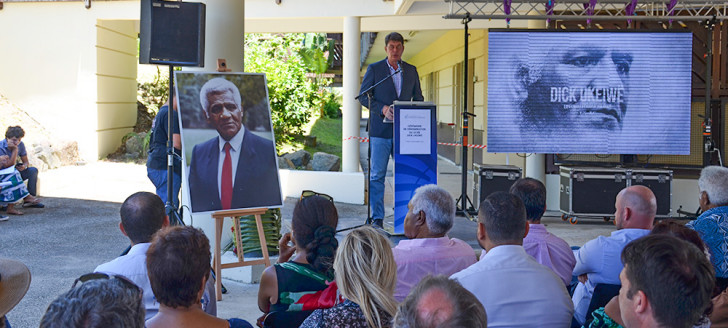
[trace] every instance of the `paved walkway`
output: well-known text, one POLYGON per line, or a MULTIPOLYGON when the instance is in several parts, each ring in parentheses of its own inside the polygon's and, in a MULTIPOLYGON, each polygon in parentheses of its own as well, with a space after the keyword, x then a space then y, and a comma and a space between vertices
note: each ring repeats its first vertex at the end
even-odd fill
MULTIPOLYGON (((47 209, 24 209, 26 216, 13 216, 8 222, 0 222, 0 256, 19 260, 27 264, 32 274, 32 281, 28 293, 18 306, 9 313, 8 318, 14 328, 37 327, 49 303, 59 295, 69 289, 75 278, 94 269, 98 264, 111 260, 127 247, 128 241, 118 230, 120 204, 127 196, 138 191, 153 191, 153 187, 146 177, 145 166, 104 162, 99 162, 81 166, 71 166, 41 173, 41 193, 47 209)), ((261 314, 257 308, 257 284, 246 284, 222 279, 229 292, 218 305, 219 318, 239 317, 252 322, 261 314)), ((550 231, 560 236, 573 245, 580 245, 598 235, 606 235, 615 229, 613 225, 597 220, 583 220, 575 226, 562 222, 555 212, 550 212, 551 216, 544 219, 550 231)), ((439 184, 456 196, 460 193, 460 178, 457 167, 442 159, 439 163, 439 184)), ((360 225, 366 216, 366 206, 337 203, 340 219, 339 228, 360 225)), ((464 240, 479 250, 475 238, 475 223, 458 217, 450 235, 464 240)), ((283 206, 284 227, 288 226, 296 199, 288 198, 283 206)))

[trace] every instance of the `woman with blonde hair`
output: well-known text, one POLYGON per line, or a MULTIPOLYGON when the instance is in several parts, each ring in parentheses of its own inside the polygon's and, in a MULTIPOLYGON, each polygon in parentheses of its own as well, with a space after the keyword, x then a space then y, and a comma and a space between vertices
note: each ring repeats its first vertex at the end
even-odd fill
POLYGON ((371 227, 365 226, 351 231, 344 239, 338 248, 334 262, 335 280, 341 294, 345 300, 332 308, 314 311, 302 324, 302 328, 319 327, 391 327, 391 321, 396 311, 397 304, 393 296, 396 280, 396 266, 391 249, 391 245, 388 239, 371 227))

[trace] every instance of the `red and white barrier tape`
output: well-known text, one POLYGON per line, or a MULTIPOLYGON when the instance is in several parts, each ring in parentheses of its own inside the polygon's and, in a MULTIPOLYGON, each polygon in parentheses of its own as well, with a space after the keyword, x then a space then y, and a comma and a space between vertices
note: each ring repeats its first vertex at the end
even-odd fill
MULTIPOLYGON (((358 139, 359 141, 364 143, 369 142, 369 138, 360 137, 354 136, 350 136, 350 137, 343 139, 343 141, 347 141, 353 139, 358 139)), ((472 148, 480 149, 484 149, 488 146, 484 145, 468 144, 467 147, 472 148)), ((436 144, 440 145, 453 146, 462 146, 462 144, 458 143, 449 143, 439 142, 436 144)))

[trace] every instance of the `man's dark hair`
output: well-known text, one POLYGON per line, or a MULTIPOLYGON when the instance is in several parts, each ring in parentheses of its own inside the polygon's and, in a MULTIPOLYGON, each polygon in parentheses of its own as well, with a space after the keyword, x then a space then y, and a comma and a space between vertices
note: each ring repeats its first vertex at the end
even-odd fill
POLYGON ((469 291, 457 282, 449 279, 443 275, 427 276, 415 286, 405 300, 399 306, 394 321, 394 328, 438 328, 442 327, 455 328, 485 328, 487 324, 486 312, 480 301, 469 291), (419 308, 420 302, 427 293, 437 289, 447 296, 444 302, 449 302, 452 313, 443 313, 437 311, 423 317, 419 308))
POLYGON ((89 328, 143 328, 145 321, 145 310, 142 300, 142 291, 116 278, 91 280, 80 285, 61 295, 50 304, 40 323, 40 328, 64 328, 68 327, 89 328))
POLYGON ((544 184, 538 180, 530 178, 521 178, 512 185, 509 191, 512 194, 520 198, 524 204, 526 211, 526 217, 528 221, 540 221, 540 220, 544 213, 546 208, 546 189, 544 184))
POLYGON ((404 39, 402 35, 400 33, 396 32, 390 32, 385 38, 385 46, 387 46, 391 40, 392 41, 403 43, 401 44, 404 45, 404 39))
POLYGON ((501 244, 522 241, 526 230, 526 212, 522 201, 516 196, 505 192, 499 191, 491 194, 481 203, 478 217, 480 222, 484 224, 488 238, 495 244, 501 244))
POLYGON ((690 327, 699 322, 706 311, 711 305, 711 296, 715 283, 715 276, 712 265, 704 253, 691 243, 669 235, 657 234, 643 237, 632 242, 625 247, 622 253, 621 258, 625 266, 625 273, 631 287, 627 292, 627 298, 631 299, 637 291, 642 290, 651 304, 655 320, 659 323, 671 327, 690 327))
POLYGON ((291 223, 295 242, 304 248, 307 252, 307 261, 319 272, 333 277, 333 263, 338 245, 338 241, 335 237, 338 220, 338 213, 332 201, 320 196, 315 195, 302 198, 297 203, 294 209, 291 223))
POLYGON ((7 128, 5 135, 6 138, 23 138, 25 134, 24 130, 19 126, 11 126, 7 128))
POLYGON ((120 211, 121 223, 128 237, 134 244, 150 242, 154 234, 161 229, 166 216, 163 202, 157 195, 149 192, 137 192, 128 197, 122 205, 120 211))
POLYGON ((209 240, 201 230, 188 226, 173 226, 161 230, 155 235, 147 253, 146 265, 152 290, 159 303, 172 308, 183 307, 189 307, 200 301, 197 297, 204 279, 209 275, 211 268, 210 264, 211 258, 209 240))
POLYGON ((673 219, 669 219, 667 220, 661 220, 654 225, 650 233, 651 234, 664 234, 673 236, 691 243, 700 249, 700 250, 705 252, 707 249, 705 244, 698 233, 694 230, 689 228, 673 219))

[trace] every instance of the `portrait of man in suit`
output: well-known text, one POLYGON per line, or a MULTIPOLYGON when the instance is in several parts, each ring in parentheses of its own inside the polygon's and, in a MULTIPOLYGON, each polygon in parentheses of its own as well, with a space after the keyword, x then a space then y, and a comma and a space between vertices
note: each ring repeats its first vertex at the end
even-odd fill
MULTIPOLYGON (((245 108, 240 86, 233 83, 228 78, 243 82, 244 87, 252 83, 244 83, 246 75, 224 74, 204 74, 203 78, 209 78, 199 89, 198 100, 203 114, 198 121, 205 121, 208 129, 213 128, 218 134, 194 145, 190 154, 189 165, 189 183, 192 212, 199 212, 232 209, 268 207, 280 207, 282 203, 274 142, 257 134, 253 130, 256 126, 247 119, 249 108, 245 108)), ((183 112, 182 122, 183 148, 185 143, 184 128, 194 124, 194 120, 183 112)), ((177 86, 183 90, 182 94, 196 93, 196 86, 177 86)), ((270 116, 268 111, 267 127, 270 132, 270 116)), ((263 107, 268 110, 267 95, 263 107)), ((260 97, 260 90, 250 90, 256 92, 260 97)), ((265 88, 264 80, 260 85, 265 88)), ((201 83, 199 75, 195 77, 201 83)))

